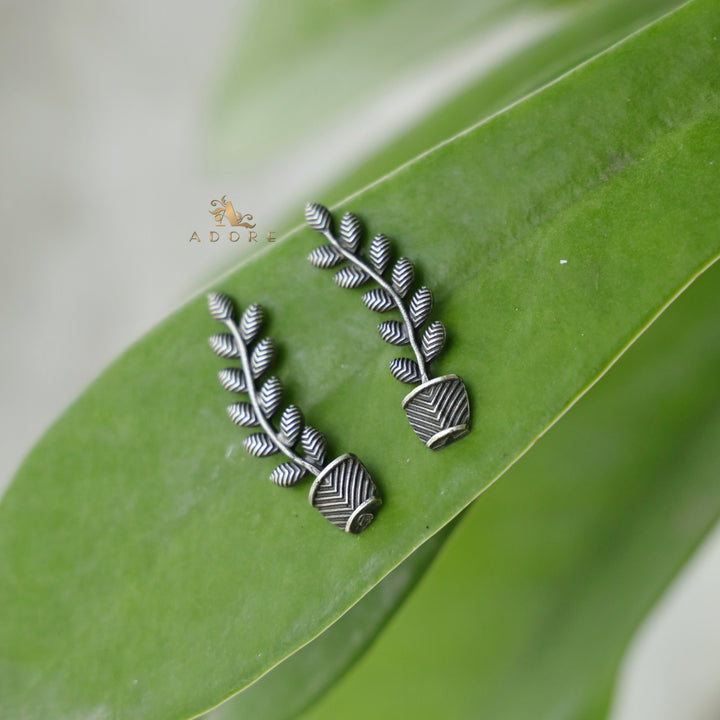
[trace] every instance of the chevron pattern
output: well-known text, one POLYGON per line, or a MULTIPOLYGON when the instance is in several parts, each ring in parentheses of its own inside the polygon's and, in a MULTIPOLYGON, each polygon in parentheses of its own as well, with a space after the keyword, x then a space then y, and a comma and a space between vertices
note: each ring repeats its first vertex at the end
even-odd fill
POLYGON ((263 457, 277 453, 279 450, 267 434, 263 433, 256 433, 244 438, 243 445, 249 454, 259 457, 263 457))
POLYGON ((255 346, 250 359, 251 372, 254 378, 261 376, 269 367, 274 357, 274 345, 271 338, 264 338, 255 346))
POLYGON ((359 219, 353 213, 347 212, 342 217, 339 230, 340 236, 344 244, 350 252, 354 254, 358 249, 362 233, 362 229, 359 219))
POLYGON ((391 243, 382 232, 373 238, 368 247, 370 266, 359 256, 363 232, 360 220, 350 212, 342 216, 337 238, 333 233, 333 219, 329 210, 317 202, 306 205, 306 219, 309 226, 323 234, 330 244, 316 249, 307 258, 318 267, 333 267, 332 254, 325 265, 324 255, 331 246, 349 262, 334 273, 335 282, 343 288, 358 288, 371 278, 380 286, 362 293, 363 303, 372 311, 383 313, 395 309, 399 311, 403 322, 392 320, 381 322, 377 327, 383 340, 394 345, 410 345, 416 359, 396 358, 390 362, 390 371, 397 380, 407 384, 423 383, 406 397, 405 407, 409 419, 419 437, 430 447, 438 448, 466 434, 469 423, 469 405, 463 381, 435 384, 429 379, 428 366, 442 351, 446 343, 446 329, 441 321, 429 321, 434 303, 432 291, 424 285, 413 291, 416 270, 408 257, 400 257, 391 264, 391 243), (390 278, 385 277, 390 268, 390 278))
POLYGON ((429 288, 422 286, 414 294, 411 300, 409 308, 409 312, 412 324, 416 328, 420 327, 427 319, 433 306, 433 295, 429 288))
POLYGON ((350 532, 360 532, 372 520, 374 509, 368 508, 367 517, 360 516, 357 523, 349 523, 355 511, 368 501, 374 500, 379 504, 376 488, 367 470, 357 457, 348 453, 332 463, 318 477, 311 490, 311 504, 321 512, 325 518, 341 529, 350 532))
POLYGON ((263 318, 263 313, 262 308, 259 304, 255 303, 247 308, 242 315, 240 323, 240 333, 242 338, 246 344, 252 343, 256 337, 262 324, 263 318))
POLYGON ((423 355, 428 363, 435 359, 441 351, 446 341, 446 331, 442 321, 433 321, 423 334, 421 345, 423 355))
POLYGON ((304 421, 302 413, 298 407, 294 405, 289 405, 283 412, 280 419, 280 429, 284 439, 289 447, 294 447, 298 440, 303 427, 304 421))
POLYGON ((230 320, 234 320, 235 316, 235 309, 234 304, 228 296, 222 293, 214 292, 208 294, 207 299, 209 311, 212 317, 220 321, 230 320))
POLYGON ((369 276, 362 270, 353 265, 349 265, 342 268, 335 274, 334 279, 337 285, 343 288, 349 289, 353 289, 361 286, 369 280, 369 276))
POLYGON ((320 467, 324 467, 327 454, 327 440, 324 434, 315 428, 307 426, 302 430, 301 437, 301 445, 305 458, 310 462, 320 467))
MULTIPOLYGON (((249 454, 260 457, 282 453, 290 460, 279 462, 268 478, 279 487, 294 487, 308 472, 317 476, 310 495, 311 502, 331 522, 347 532, 359 533, 373 520, 376 507, 381 503, 368 472, 355 456, 343 455, 326 467, 327 439, 320 431, 304 424, 303 414, 297 406, 289 405, 280 413, 279 430, 271 418, 278 413, 282 403, 283 385, 279 378, 272 376, 259 385, 259 380, 271 365, 275 354, 273 341, 267 337, 255 342, 262 325, 263 311, 259 304, 250 305, 237 322, 235 305, 229 297, 221 293, 210 293, 208 297, 208 307, 213 318, 223 323, 232 332, 213 335, 208 339, 211 347, 218 356, 240 359, 242 367, 229 367, 219 371, 218 378, 223 388, 231 392, 249 394, 249 400, 232 403, 227 408, 228 417, 237 425, 244 427, 262 427, 263 432, 256 432, 243 439, 243 446, 249 454)), ((354 216, 345 214, 342 224, 343 242, 357 249, 361 230, 359 221, 354 216)), ((308 206, 309 220, 319 227, 331 222, 329 212, 321 206, 308 206)), ((367 273, 350 266, 346 271, 349 279, 347 285, 354 287, 358 279, 368 280, 367 273)), ((327 250, 319 249, 318 255, 337 252, 334 247, 327 250)))
POLYGON ((364 303, 370 310, 381 313, 386 312, 395 307, 395 304, 391 296, 382 288, 376 288, 366 292, 361 296, 364 303))
POLYGON ((208 339, 209 344, 213 352, 220 357, 225 358, 239 358, 240 354, 233 337, 227 333, 220 333, 210 336, 208 339))
POLYGON ((273 376, 264 382, 260 390, 258 398, 259 403, 264 415, 268 419, 272 417, 278 408, 282 399, 283 387, 279 378, 273 376))
POLYGON ((342 254, 332 246, 326 244, 314 248, 307 256, 308 261, 315 267, 323 269, 331 268, 340 263, 345 258, 342 254))
POLYGON ((290 487, 295 485, 304 477, 306 473, 304 469, 293 462, 286 462, 277 466, 272 472, 269 477, 270 480, 279 486, 284 487, 290 487))
POLYGON ((452 375, 430 381, 411 392, 402 403, 410 424, 418 437, 432 449, 437 449, 467 434, 470 416, 469 400, 465 386, 461 378, 452 375), (435 436, 447 430, 449 432, 437 439, 435 436))
POLYGON ((381 336, 384 341, 394 345, 405 345, 409 343, 406 327, 402 322, 392 321, 384 321, 378 325, 378 330, 381 336))
POLYGON ((390 370, 392 375, 401 382, 408 384, 414 384, 420 382, 421 376, 417 362, 407 357, 394 358, 390 363, 390 370))
POLYGON ((389 263, 390 255, 390 241, 384 234, 380 233, 373 238, 369 247, 369 254, 373 268, 377 272, 381 275, 385 272, 389 263))
POLYGON ((221 385, 224 389, 230 392, 242 393, 247 392, 247 389, 244 374, 241 368, 233 367, 229 368, 224 368, 218 372, 218 378, 221 385))
POLYGON ((251 405, 246 402, 238 402, 232 404, 227 407, 227 413, 230 419, 236 424, 243 427, 256 427, 258 424, 257 418, 251 405))
POLYGON ((317 203, 307 203, 305 210, 305 215, 306 221, 310 227, 320 232, 324 232, 330 229, 332 222, 331 214, 327 208, 317 203))
POLYGON ((398 259, 393 268, 391 277, 393 287, 400 296, 404 298, 408 291, 414 279, 414 267, 410 260, 404 257, 398 259))

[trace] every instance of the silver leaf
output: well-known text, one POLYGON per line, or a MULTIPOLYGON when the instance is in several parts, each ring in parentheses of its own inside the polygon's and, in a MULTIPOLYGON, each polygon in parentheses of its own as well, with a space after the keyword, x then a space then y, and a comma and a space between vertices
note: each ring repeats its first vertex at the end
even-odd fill
POLYGON ((246 402, 239 402, 231 404, 227 408, 227 413, 230 419, 236 424, 243 427, 254 427, 258 425, 258 423, 255 412, 251 405, 246 402))
POLYGON ((391 296, 382 288, 376 288, 366 292, 362 295, 362 299, 365 305, 371 310, 378 312, 387 312, 396 306, 391 296))
POLYGON ((427 319, 433 306, 433 296, 431 291, 425 286, 421 286, 413 296, 410 303, 409 310, 411 321, 414 327, 417 328, 423 324, 427 319))
POLYGON ((238 393, 243 392, 247 392, 247 389, 244 374, 241 368, 233 367, 225 368, 218 372, 218 378, 221 385, 225 390, 238 393))
POLYGON ((446 340, 446 331, 443 323, 439 321, 434 321, 427 329, 423 335, 422 340, 422 352, 427 362, 431 362, 441 352, 446 340))
POLYGON ((248 453, 257 457, 265 457, 277 453, 278 449, 270 438, 264 433, 256 433, 247 437, 243 442, 244 447, 248 453))
POLYGON ((242 315, 240 323, 240 332, 244 341, 249 344, 256 338, 262 324, 263 318, 263 311, 261 305, 254 303, 247 308, 242 315))
POLYGON ((335 282, 341 287, 351 289, 359 287, 364 284, 369 280, 369 276, 362 270, 352 265, 341 268, 334 276, 335 282))
POLYGON ((307 472, 301 467, 293 462, 286 462, 277 466, 270 475, 270 480, 281 487, 291 487, 298 483, 304 476, 307 472))
POLYGON ((396 345, 404 345, 409 343, 409 340, 404 323, 396 321, 384 321, 377 326, 382 339, 391 344, 396 345))
POLYGON ((403 383, 412 384, 420 382, 421 376, 417 362, 409 358, 403 357, 393 359, 390 363, 390 371, 395 378, 403 383))
POLYGON ((395 290, 401 297, 404 297, 412 284, 414 277, 414 266, 407 258, 402 257, 398 259, 393 268, 392 275, 392 283, 395 290))
POLYGON ((220 357, 225 358, 239 358, 240 356, 239 350, 232 335, 225 333, 221 333, 210 336, 208 340, 210 346, 214 353, 220 357))

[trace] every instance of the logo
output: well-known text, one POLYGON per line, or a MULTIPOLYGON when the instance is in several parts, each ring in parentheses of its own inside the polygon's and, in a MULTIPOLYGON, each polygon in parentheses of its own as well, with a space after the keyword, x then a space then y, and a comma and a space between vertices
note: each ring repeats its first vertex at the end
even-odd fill
POLYGON ((237 214, 231 201, 227 200, 224 194, 220 200, 212 200, 210 214, 214 215, 217 226, 223 226, 223 219, 226 218, 229 222, 231 226, 241 226, 247 228, 255 228, 255 223, 248 222, 253 220, 253 215, 249 213, 245 214, 237 214))
MULTIPOLYGON (((214 217, 216 227, 226 228, 225 221, 231 227, 247 229, 247 236, 241 230, 229 230, 225 236, 225 231, 209 230, 207 242, 215 243, 220 241, 222 237, 230 242, 237 243, 242 238, 246 238, 247 242, 258 242, 258 233, 255 229, 257 224, 253 222, 254 218, 251 213, 237 212, 231 200, 228 200, 225 194, 219 200, 215 199, 211 201, 209 213, 214 217)), ((275 231, 267 231, 264 240, 269 243, 276 242, 275 231)), ((199 243, 203 242, 198 232, 194 231, 188 241, 199 243)))

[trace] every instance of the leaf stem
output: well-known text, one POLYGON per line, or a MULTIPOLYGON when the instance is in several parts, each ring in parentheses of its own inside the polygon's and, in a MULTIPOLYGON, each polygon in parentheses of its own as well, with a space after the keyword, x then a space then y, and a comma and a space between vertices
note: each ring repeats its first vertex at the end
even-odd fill
POLYGON ((424 358, 418 345, 413 326, 403 300, 390 284, 378 273, 350 251, 346 250, 328 229, 322 233, 332 245, 336 249, 348 260, 373 278, 393 299, 397 308, 401 314, 408 333, 409 342, 417 360, 422 382, 427 382, 429 379, 424 358))
POLYGON ((239 349, 242 367, 249 398, 257 419, 262 428, 281 452, 302 468, 316 476, 320 473, 321 469, 299 456, 290 448, 282 442, 277 432, 263 412, 258 400, 246 345, 241 336, 237 326, 231 319, 223 321, 230 331, 239 349))

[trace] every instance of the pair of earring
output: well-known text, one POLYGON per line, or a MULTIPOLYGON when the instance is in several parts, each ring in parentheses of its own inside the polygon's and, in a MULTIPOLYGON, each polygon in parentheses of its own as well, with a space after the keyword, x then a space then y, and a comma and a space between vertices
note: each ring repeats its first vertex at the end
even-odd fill
MULTIPOLYGON (((274 360, 274 344, 269 337, 258 340, 263 318, 262 307, 257 304, 250 305, 239 318, 233 301, 223 293, 212 293, 207 296, 210 314, 230 331, 211 336, 208 343, 219 357, 238 359, 241 367, 224 368, 218 375, 221 385, 230 392, 247 394, 249 401, 235 402, 227 407, 229 418, 239 426, 262 428, 244 439, 244 447, 250 454, 262 457, 282 452, 288 459, 271 471, 270 480, 282 487, 294 486, 309 473, 315 476, 309 495, 310 504, 336 526, 356 535, 371 523, 382 501, 368 470, 354 454, 346 453, 327 463, 327 440, 320 431, 305 424, 302 412, 293 404, 281 412, 278 425, 272 421, 280 408, 283 389, 281 381, 274 376, 257 385, 274 360)), ((356 289, 373 280, 378 286, 362 294, 362 301, 370 309, 379 313, 398 310, 402 319, 381 322, 378 327, 382 339, 394 345, 410 345, 415 358, 399 357, 390 362, 390 371, 397 380, 417 386, 405 396, 402 404, 412 429, 427 447, 436 450, 468 434, 470 421, 469 401, 463 380, 454 374, 431 379, 427 367, 438 355, 445 344, 446 330, 440 321, 431 322, 422 333, 434 303, 431 291, 424 285, 408 297, 414 278, 414 266, 407 258, 401 257, 394 263, 388 281, 385 276, 390 265, 390 241, 382 234, 375 235, 368 248, 369 262, 364 261, 359 253, 362 229, 359 219, 350 212, 342 215, 338 236, 333 232, 333 217, 326 207, 310 202, 304 211, 308 225, 323 235, 328 242, 315 248, 308 256, 309 263, 319 268, 332 268, 345 263, 334 275, 335 282, 342 288, 356 289)))

